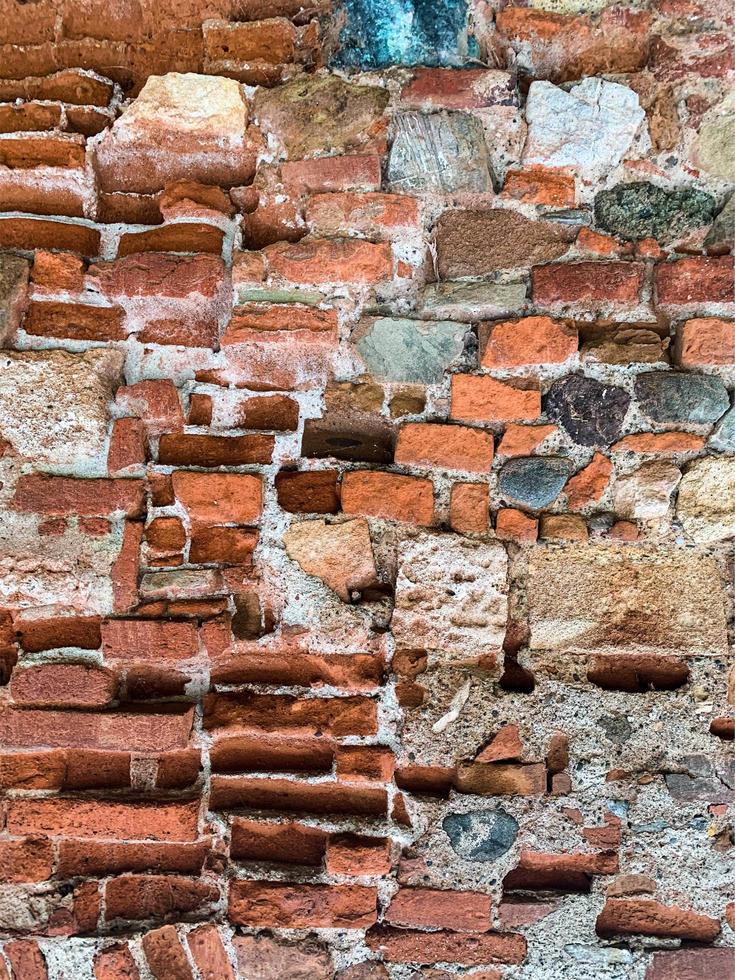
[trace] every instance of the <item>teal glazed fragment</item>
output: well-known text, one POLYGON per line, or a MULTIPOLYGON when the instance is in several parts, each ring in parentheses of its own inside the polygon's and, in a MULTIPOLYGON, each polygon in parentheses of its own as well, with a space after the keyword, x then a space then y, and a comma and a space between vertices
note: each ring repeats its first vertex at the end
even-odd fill
POLYGON ((459 66, 478 55, 477 43, 467 35, 467 0, 343 0, 342 7, 345 23, 340 35, 338 49, 332 61, 334 66, 357 70, 368 70, 393 65, 459 66))

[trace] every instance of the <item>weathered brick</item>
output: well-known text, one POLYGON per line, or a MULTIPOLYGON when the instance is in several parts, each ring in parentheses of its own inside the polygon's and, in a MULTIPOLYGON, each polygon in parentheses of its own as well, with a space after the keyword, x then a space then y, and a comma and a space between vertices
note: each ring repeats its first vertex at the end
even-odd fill
POLYGON ((376 921, 377 892, 374 888, 354 885, 300 885, 277 882, 237 880, 231 883, 228 914, 231 921, 237 924, 265 928, 320 928, 360 929, 368 927, 376 921))
POLYGON ((477 472, 490 472, 493 456, 493 434, 465 426, 418 423, 406 423, 400 429, 395 451, 395 462, 400 464, 477 472))
POLYGON ((343 512, 350 514, 360 514, 409 523, 428 525, 432 523, 434 510, 432 482, 428 480, 390 473, 358 471, 345 473, 341 487, 341 499, 343 512))
POLYGON ((509 421, 517 419, 532 420, 538 418, 541 413, 541 392, 532 388, 526 389, 499 381, 487 375, 472 375, 458 374, 452 376, 451 389, 451 418, 472 421, 509 421))

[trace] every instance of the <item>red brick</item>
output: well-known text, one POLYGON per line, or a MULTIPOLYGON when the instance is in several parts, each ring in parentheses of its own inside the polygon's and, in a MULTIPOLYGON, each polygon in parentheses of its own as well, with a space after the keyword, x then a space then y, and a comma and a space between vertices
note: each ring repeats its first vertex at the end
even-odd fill
POLYGON ((629 262, 590 262, 552 263, 532 268, 532 294, 534 303, 541 306, 580 304, 601 305, 635 305, 638 301, 645 269, 642 264, 629 262))
POLYGON ((123 944, 106 948, 96 954, 93 965, 95 980, 139 980, 140 976, 136 963, 127 945, 123 944))
POLYGON ((142 420, 133 418, 115 419, 113 424, 108 455, 108 472, 112 475, 119 475, 130 469, 136 470, 146 463, 148 445, 145 427, 142 420))
POLYGON ((450 524, 453 530, 461 534, 486 533, 489 527, 489 489, 486 484, 462 483, 454 483, 451 490, 450 511, 450 524))
POLYGON ((148 963, 149 968, 155 980, 194 980, 194 975, 183 947, 173 926, 167 925, 148 933, 142 938, 142 947, 148 963))
POLYGON ((358 696, 334 698, 300 698, 288 695, 276 695, 245 692, 241 694, 214 694, 205 696, 204 709, 204 727, 208 729, 228 727, 255 728, 265 731, 298 732, 310 731, 331 734, 337 737, 349 735, 374 735, 377 730, 376 702, 369 698, 358 696))
POLYGON ((399 230, 417 228, 419 221, 417 198, 395 194, 373 193, 334 193, 313 195, 305 207, 305 219, 312 234, 331 237, 357 235, 368 238, 389 238, 399 230))
POLYGON ((36 103, 29 102, 24 104, 8 104, 0 105, 0 133, 23 132, 50 130, 60 128, 61 116, 61 109, 59 105, 36 103))
POLYGON ((249 529, 226 527, 211 527, 194 530, 192 537, 189 558, 190 563, 205 563, 225 565, 230 564, 252 567, 252 555, 258 540, 258 532, 249 529))
POLYGON ((599 853, 567 853, 563 854, 547 853, 522 850, 518 865, 506 875, 502 885, 506 891, 520 890, 537 891, 558 890, 584 893, 589 891, 593 875, 614 875, 619 869, 618 855, 612 850, 599 853))
POLYGON ((720 934, 720 921, 712 917, 675 906, 667 906, 653 900, 645 899, 607 899, 604 907, 597 919, 596 928, 598 935, 606 938, 636 934, 688 940, 699 942, 711 942, 720 934))
POLYGON ((125 875, 108 881, 105 890, 105 918, 107 922, 118 918, 129 920, 164 919, 172 915, 177 917, 199 911, 219 898, 218 888, 201 880, 169 875, 125 875))
POLYGON ((120 307, 92 305, 78 303, 34 300, 30 303, 28 312, 23 321, 23 329, 30 335, 93 341, 107 341, 124 340, 127 335, 124 312, 120 307))
POLYGON ((73 168, 83 168, 85 158, 84 139, 76 135, 66 134, 31 133, 26 135, 11 136, 0 141, 0 165, 13 169, 22 169, 38 167, 73 168))
POLYGON ((342 510, 349 514, 364 514, 375 517, 429 526, 433 520, 433 487, 430 480, 376 471, 345 472, 341 487, 342 510))
POLYGON ((45 959, 37 943, 31 940, 23 939, 11 942, 5 945, 4 950, 12 969, 13 980, 47 980, 48 976, 45 959))
POLYGON ((717 977, 725 978, 735 973, 735 950, 731 948, 696 948, 655 952, 645 975, 645 980, 710 980, 717 977))
POLYGON ((554 207, 573 207, 576 200, 575 178, 572 173, 561 169, 542 167, 528 167, 521 171, 508 171, 502 192, 502 196, 530 204, 554 207))
POLYGON ((275 482, 279 507, 291 513, 337 513, 340 505, 337 489, 337 478, 338 474, 336 470, 303 471, 301 472, 283 470, 276 475, 275 482))
POLYGON ((211 767, 214 772, 229 773, 247 771, 310 773, 328 774, 332 771, 334 760, 334 745, 331 739, 293 735, 270 737, 265 741, 260 733, 252 732, 247 734, 217 735, 210 750, 211 767))
POLYGON ((273 824, 236 817, 233 821, 230 854, 234 860, 281 863, 303 866, 321 866, 325 855, 328 835, 322 830, 293 822, 273 824))
POLYGON ((94 707, 103 707, 113 701, 117 691, 117 679, 112 671, 94 665, 50 663, 39 665, 31 665, 21 670, 17 669, 13 672, 11 683, 12 699, 17 703, 31 706, 94 707))
POLYGON ((681 306, 694 303, 735 303, 735 260, 732 256, 710 257, 698 257, 685 258, 671 263, 661 263, 656 266, 654 276, 656 296, 659 304, 681 306))
POLYGON ((367 875, 381 876, 389 874, 391 867, 391 841, 384 838, 370 837, 347 833, 330 836, 326 857, 326 868, 329 874, 358 876, 367 875))
POLYGON ((359 284, 370 284, 389 279, 392 273, 392 255, 390 245, 386 243, 377 244, 353 239, 308 239, 294 244, 281 241, 264 249, 270 274, 289 282, 308 284, 350 283, 359 284))
POLYGON ((564 488, 569 508, 573 510, 581 510, 589 504, 599 501, 607 488, 613 471, 613 466, 609 459, 601 453, 596 452, 590 463, 568 480, 564 488))
POLYGON ((39 746, 108 749, 126 749, 139 752, 184 747, 187 743, 192 721, 192 709, 167 713, 147 713, 118 711, 94 713, 75 710, 45 710, 4 708, 0 713, 0 732, 6 745, 16 747, 35 747, 39 746))
MULTIPOLYGON (((161 843, 127 842, 120 843, 83 839, 78 840, 66 838, 59 842, 58 874, 66 878, 82 876, 87 877, 104 877, 132 872, 177 872, 183 874, 198 874, 211 850, 209 842, 182 843, 166 842, 161 843)), ((128 834, 136 832, 136 828, 132 826, 128 828, 128 834)))
POLYGON ((384 672, 383 657, 371 654, 318 654, 284 644, 283 648, 264 651, 249 649, 241 651, 237 649, 216 661, 211 671, 212 681, 217 684, 242 684, 259 683, 305 687, 327 685, 349 689, 372 690, 381 684, 384 672))
POLYGON ((399 431, 395 452, 395 462, 399 464, 433 467, 470 472, 490 472, 493 456, 493 437, 491 433, 461 425, 448 425, 433 423, 404 423, 399 431))
POLYGON ((0 216, 0 248, 9 249, 32 250, 38 248, 75 252, 91 258, 98 254, 100 242, 100 231, 89 223, 53 220, 44 218, 14 217, 0 216))
POLYGON ((359 929, 368 927, 376 921, 377 890, 371 887, 352 885, 302 885, 277 882, 234 880, 230 886, 228 917, 233 923, 258 928, 328 928, 359 929))
POLYGON ((53 852, 51 842, 45 837, 28 837, 18 840, 0 840, 0 881, 4 884, 44 881, 51 876, 53 865, 53 852))
POLYGON ((191 955, 199 971, 202 980, 236 980, 235 974, 224 947, 218 930, 215 925, 201 925, 187 934, 187 941, 191 955))
POLYGON ((16 628, 21 645, 26 652, 38 652, 59 647, 74 646, 86 649, 96 649, 101 645, 100 618, 95 616, 24 617, 16 620, 16 628))
POLYGON ((255 809, 274 810, 280 813, 305 812, 320 814, 345 814, 386 818, 387 814, 387 794, 384 788, 364 785, 360 786, 334 782, 310 783, 285 779, 213 776, 211 783, 211 805, 213 809, 228 809, 244 806, 255 809))
POLYGON ((546 774, 545 765, 538 763, 517 764, 509 763, 485 763, 474 762, 460 764, 455 779, 455 786, 460 792, 480 794, 522 796, 540 795, 546 791, 546 774))
POLYGON ((414 73, 412 80, 405 85, 401 92, 401 103, 410 108, 423 109, 441 108, 452 109, 481 109, 489 106, 510 104, 514 95, 511 77, 503 72, 481 68, 459 70, 448 68, 418 68, 414 73))
POLYGON ((112 586, 113 600, 112 611, 117 614, 129 613, 138 604, 138 578, 140 553, 143 537, 143 526, 142 522, 125 521, 123 528, 123 534, 121 550, 111 569, 110 576, 112 586))
POLYGON ((165 465, 183 466, 190 465, 202 467, 237 466, 251 464, 266 464, 271 461, 275 437, 262 435, 223 436, 184 434, 163 434, 159 440, 158 462, 165 465))
POLYGON ((250 303, 236 307, 223 335, 221 342, 223 346, 247 343, 255 340, 262 341, 287 338, 293 332, 297 332, 308 341, 312 334, 314 339, 337 338, 337 315, 334 309, 324 310, 296 303, 279 305, 258 303, 250 303))
POLYGON ((451 377, 451 418, 472 421, 510 421, 518 419, 531 420, 538 418, 541 413, 541 395, 539 390, 520 388, 497 380, 487 375, 472 375, 458 374, 451 377))
POLYGON ((185 221, 166 224, 143 231, 123 233, 119 242, 116 256, 121 257, 144 252, 185 252, 210 253, 219 256, 222 250, 224 231, 214 225, 202 222, 185 221))
POLYGON ((490 928, 491 898, 478 892, 436 889, 432 888, 401 888, 392 898, 383 918, 389 925, 411 928, 444 929, 467 932, 485 932, 490 928))
POLYGON ((679 453, 698 453, 704 446, 705 442, 704 437, 685 432, 674 431, 657 433, 645 432, 630 434, 612 446, 612 452, 635 452, 641 454, 649 454, 667 456, 679 453))
POLYGON ((144 507, 144 483, 140 480, 84 479, 50 476, 39 474, 26 474, 18 479, 14 501, 16 507, 21 510, 58 516, 70 515, 91 516, 104 516, 122 513, 129 517, 140 516, 144 507))
POLYGON ((529 365, 563 363, 576 354, 578 347, 577 331, 565 323, 556 321, 548 317, 527 317, 519 320, 484 324, 480 334, 481 350, 481 366, 487 368, 511 368, 529 365))
POLYGON ((236 63, 263 62, 274 64, 295 61, 297 30, 290 20, 279 16, 248 23, 227 23, 223 21, 207 21, 204 25, 204 45, 205 57, 213 61, 221 69, 225 63, 229 68, 228 75, 236 63))
POLYGON ((716 366, 730 366, 735 364, 735 321, 728 321, 712 317, 687 320, 678 330, 676 340, 676 359, 682 368, 692 368, 716 366))
POLYGON ((186 509, 191 519, 196 522, 211 523, 230 522, 240 524, 251 524, 256 522, 261 513, 262 501, 262 482, 260 476, 227 473, 211 474, 180 470, 173 473, 172 480, 176 496, 186 509))
POLYGON ((46 834, 53 836, 100 838, 129 840, 133 831, 137 840, 195 840, 197 833, 198 801, 174 802, 158 801, 146 803, 116 800, 62 799, 15 799, 8 803, 7 828, 10 834, 46 834))
POLYGON ((65 753, 65 771, 62 786, 66 789, 111 788, 127 788, 131 785, 130 770, 130 753, 125 751, 103 751, 76 748, 65 753))
POLYGON ((365 936, 368 947, 380 953, 387 962, 428 964, 433 966, 436 962, 450 962, 465 966, 480 966, 495 963, 519 964, 524 961, 526 954, 526 942, 523 936, 513 933, 488 932, 470 935, 445 931, 427 932, 381 927, 369 931, 365 936))
POLYGON ((393 753, 389 748, 380 746, 338 746, 336 757, 336 773, 339 778, 350 780, 366 780, 382 782, 386 782, 392 779, 395 766, 395 759, 393 753))
POLYGON ((183 414, 177 390, 170 380, 163 379, 159 380, 142 381, 132 385, 119 387, 116 393, 116 405, 127 414, 139 417, 144 421, 147 431, 154 435, 181 429, 183 425, 183 414))
POLYGON ((380 157, 376 155, 346 155, 281 163, 281 177, 284 185, 295 194, 347 191, 379 191, 381 183, 381 168, 380 157))
POLYGON ((530 456, 549 437, 559 431, 555 425, 524 425, 509 423, 506 427, 497 450, 498 454, 509 457, 516 456, 530 456))
POLYGON ((180 519, 174 518, 161 517, 153 520, 145 529, 145 538, 147 547, 156 553, 168 555, 182 551, 186 543, 186 532, 180 519))
POLYGON ((250 429, 281 431, 293 431, 298 428, 299 412, 298 402, 290 397, 281 395, 253 396, 238 404, 233 421, 235 426, 250 429))

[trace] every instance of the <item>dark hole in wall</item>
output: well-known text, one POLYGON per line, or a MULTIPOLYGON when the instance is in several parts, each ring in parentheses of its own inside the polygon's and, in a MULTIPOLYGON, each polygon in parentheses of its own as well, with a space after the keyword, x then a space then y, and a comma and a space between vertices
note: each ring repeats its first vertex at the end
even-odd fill
POLYGON ((341 11, 344 22, 339 39, 339 45, 332 63, 338 67, 366 70, 396 65, 458 66, 477 56, 477 43, 468 36, 467 15, 467 0, 342 0, 341 11))

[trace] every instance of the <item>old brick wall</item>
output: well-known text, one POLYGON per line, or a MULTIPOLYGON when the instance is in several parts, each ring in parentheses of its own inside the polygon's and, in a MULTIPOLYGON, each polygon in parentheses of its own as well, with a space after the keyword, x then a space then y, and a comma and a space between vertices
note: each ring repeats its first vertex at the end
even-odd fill
POLYGON ((472 2, 455 67, 390 66, 360 73, 376 54, 339 51, 345 14, 324 0, 307 7, 297 0, 0 0, 0 980, 702 980, 735 978, 735 682, 731 642, 735 508, 735 10, 724 0, 472 2))

